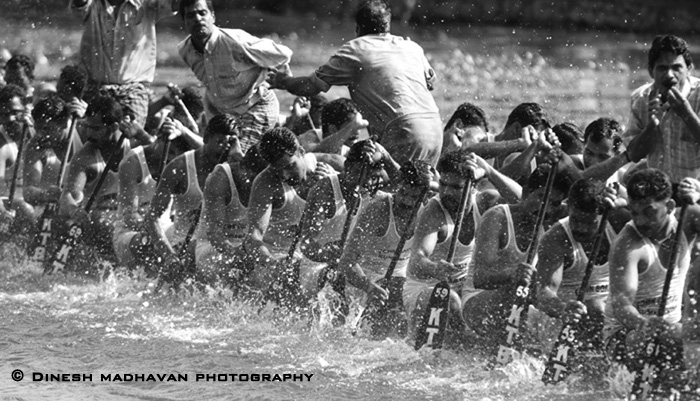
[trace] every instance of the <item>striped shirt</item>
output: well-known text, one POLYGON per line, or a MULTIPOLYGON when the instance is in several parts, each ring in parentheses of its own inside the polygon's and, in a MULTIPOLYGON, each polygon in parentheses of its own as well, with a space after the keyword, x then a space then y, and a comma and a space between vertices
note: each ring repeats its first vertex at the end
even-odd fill
MULTIPOLYGON (((685 177, 700 178, 700 144, 694 137, 692 133, 681 117, 670 109, 661 117, 659 130, 661 134, 655 136, 655 143, 651 151, 647 156, 648 166, 661 170, 670 176, 671 182, 678 183, 685 177)), ((631 96, 631 114, 627 130, 623 135, 626 145, 633 138, 641 133, 647 124, 648 116, 648 103, 649 95, 653 88, 653 82, 636 89, 631 96)), ((700 79, 693 77, 688 77, 688 83, 681 93, 688 101, 692 109, 697 115, 700 111, 700 79)))
POLYGON ((268 69, 275 69, 289 63, 292 53, 290 49, 271 40, 258 38, 238 29, 223 29, 216 26, 205 46, 204 53, 198 52, 193 45, 190 36, 178 45, 178 51, 184 61, 192 70, 206 88, 205 104, 208 114, 230 113, 236 115, 243 114, 261 99, 269 89, 265 81, 268 69))
POLYGON ((89 78, 102 84, 122 84, 140 82, 152 82, 155 76, 156 60, 156 21, 175 14, 172 8, 173 0, 125 0, 121 6, 114 7, 106 0, 88 0, 85 5, 77 7, 74 0, 70 0, 70 10, 83 22, 83 33, 80 48, 80 63, 86 68, 89 78))

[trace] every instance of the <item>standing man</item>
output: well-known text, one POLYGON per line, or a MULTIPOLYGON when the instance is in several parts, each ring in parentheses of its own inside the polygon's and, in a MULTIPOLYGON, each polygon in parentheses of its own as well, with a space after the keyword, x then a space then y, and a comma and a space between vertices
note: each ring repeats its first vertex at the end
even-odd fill
POLYGON ((656 36, 653 42, 648 57, 648 71, 654 81, 635 90, 632 95, 630 120, 623 138, 628 146, 630 160, 637 162, 646 155, 649 167, 657 168, 668 174, 672 183, 677 184, 685 177, 698 178, 700 171, 700 119, 698 115, 700 108, 700 79, 689 75, 693 67, 692 58, 686 41, 673 35, 656 36), (629 142, 636 137, 640 138, 639 142, 640 146, 630 147, 629 142))
POLYGON ((294 78, 286 72, 271 75, 270 81, 274 87, 286 90, 295 95, 312 96, 335 85, 348 87, 351 97, 361 113, 369 122, 370 135, 378 135, 380 142, 400 165, 411 159, 422 159, 436 166, 442 145, 442 125, 437 106, 431 94, 435 73, 429 64, 421 47, 410 40, 390 34, 391 8, 387 0, 365 0, 360 3, 355 14, 357 38, 345 43, 326 64, 320 67, 311 76, 294 78))
POLYGON ((178 51, 184 61, 206 87, 205 108, 207 119, 218 114, 227 113, 237 117, 244 128, 239 139, 243 153, 259 141, 262 133, 274 127, 278 120, 279 110, 279 102, 265 81, 268 71, 278 69, 287 70, 292 51, 285 46, 275 44, 271 39, 260 39, 238 29, 223 29, 215 26, 215 16, 211 0, 183 0, 180 4, 180 12, 189 36, 178 45, 178 51))
POLYGON ((80 64, 87 71, 88 81, 84 100, 89 103, 98 93, 106 91, 120 103, 126 115, 130 115, 141 127, 145 125, 149 101, 149 94, 146 86, 154 80, 156 61, 156 22, 165 17, 174 15, 180 0, 69 0, 70 11, 84 24, 80 50, 80 64))

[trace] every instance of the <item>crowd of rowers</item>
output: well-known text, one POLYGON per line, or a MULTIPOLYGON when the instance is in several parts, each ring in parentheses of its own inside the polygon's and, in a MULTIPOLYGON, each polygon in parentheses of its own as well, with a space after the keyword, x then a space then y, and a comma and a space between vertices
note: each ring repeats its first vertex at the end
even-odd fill
MULTIPOLYGON (((53 232, 60 233, 70 222, 81 222, 86 234, 71 261, 72 270, 95 264, 98 257, 132 269, 143 268, 148 275, 173 283, 187 278, 200 283, 217 283, 264 292, 294 264, 298 269, 294 282, 297 299, 312 300, 331 277, 344 277, 353 296, 404 306, 410 335, 414 336, 436 282, 450 282, 449 329, 454 338, 468 332, 488 343, 501 333, 517 286, 535 281, 534 306, 554 319, 585 321, 588 347, 630 357, 656 329, 663 331, 663 342, 673 354, 673 372, 685 369, 681 345, 697 352, 700 339, 697 312, 700 287, 693 244, 700 227, 699 180, 686 177, 675 187, 663 171, 647 168, 637 142, 623 143, 621 124, 607 117, 592 121, 583 131, 570 122, 551 126, 539 104, 526 102, 514 108, 500 134, 492 134, 484 111, 470 103, 461 104, 445 126, 443 151, 436 166, 416 160, 399 165, 377 141, 362 138, 367 123, 349 98, 323 102, 298 98, 287 122, 262 134, 260 142, 244 150, 237 139, 243 127, 236 118, 222 113, 203 124, 202 100, 197 90, 169 91, 150 106, 148 123, 142 128, 125 116, 118 102, 106 94, 86 103, 80 99, 86 81, 79 68, 68 66, 62 72, 55 90, 27 105, 25 90, 10 83, 0 90, 0 178, 7 194, 16 164, 23 163, 21 194, 3 204, 3 230, 15 238, 35 236, 42 228, 37 222, 49 203, 59 205, 53 232), (602 245, 582 303, 576 297, 604 210, 608 210, 602 245), (656 317, 676 230, 682 229, 679 256, 662 318, 656 317), (531 264, 526 259, 536 228, 541 231, 540 245, 531 264), (455 227, 464 187, 471 187, 463 220, 455 227), (545 192, 549 192, 543 227, 537 227, 538 214, 545 192), (683 203, 691 203, 680 228, 676 215, 683 203), (460 233, 454 253, 448 261, 448 249, 454 232, 460 233), (557 168, 551 191, 545 187, 553 165, 557 168), (95 207, 88 212, 83 204, 95 192, 95 207), (117 168, 105 172, 109 160, 118 160, 117 168), (394 270, 388 280, 381 282, 390 264, 394 270), (25 139, 20 163, 17 152, 25 139)), ((46 261, 56 251, 46 237, 29 248, 28 253, 46 261)), ((699 360, 686 357, 688 364, 697 365, 699 360)))

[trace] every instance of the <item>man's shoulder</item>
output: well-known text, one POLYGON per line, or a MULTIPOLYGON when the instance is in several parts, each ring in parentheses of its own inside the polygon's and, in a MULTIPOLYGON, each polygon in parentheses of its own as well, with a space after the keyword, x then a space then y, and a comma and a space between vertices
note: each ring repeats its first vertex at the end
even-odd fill
POLYGON ((639 87, 632 92, 631 97, 631 98, 633 102, 639 99, 643 98, 647 98, 653 86, 653 82, 649 82, 639 87))
POLYGON ((225 40, 232 40, 238 42, 248 42, 256 38, 256 37, 245 31, 241 29, 225 28, 221 28, 217 26, 215 28, 219 33, 218 38, 225 40))

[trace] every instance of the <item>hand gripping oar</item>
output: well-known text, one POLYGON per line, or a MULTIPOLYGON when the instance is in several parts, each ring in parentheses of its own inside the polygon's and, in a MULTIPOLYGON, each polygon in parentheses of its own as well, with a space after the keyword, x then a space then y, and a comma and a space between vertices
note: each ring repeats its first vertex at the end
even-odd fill
MULTIPOLYGON (((579 335, 581 326, 581 322, 569 320, 565 320, 564 324, 550 353, 542 379, 545 384, 555 384, 565 379, 569 375, 568 362, 576 350, 580 346, 579 335)), ((590 255, 588 261, 581 284, 577 293, 577 302, 583 302, 588 288, 589 281, 595 265, 605 233, 610 207, 605 207, 594 241, 594 244, 590 255)))
MULTIPOLYGON (((442 348, 444 338, 447 328, 448 318, 442 314, 449 310, 450 290, 450 286, 447 280, 438 283, 433 289, 417 333, 415 345, 416 350, 420 349, 423 345, 427 345, 434 349, 438 349, 442 348)), ((461 230, 463 220, 466 213, 467 205, 471 196, 473 180, 470 172, 465 186, 462 192, 457 216, 446 260, 452 264, 461 230)))
POLYGON ((199 134, 199 129, 198 125, 196 121, 188 109, 185 105, 181 98, 183 94, 181 90, 173 83, 168 84, 168 89, 172 94, 175 101, 180 108, 182 108, 189 122, 193 129, 193 133, 199 134))
MULTIPOLYGON (((659 371, 667 365, 669 360, 661 348, 660 331, 656 330, 649 339, 646 344, 642 358, 644 362, 642 371, 634 372, 635 376, 630 394, 629 399, 634 400, 645 400, 649 398, 651 394, 659 385, 656 381, 659 371)), ((688 204, 686 201, 682 206, 671 251, 671 263, 667 270, 657 313, 657 317, 661 318, 665 315, 671 282, 678 263, 681 237, 683 233, 683 226, 687 212, 688 204)))
MULTIPOLYGON (((322 289, 328 282, 340 298, 339 304, 334 306, 334 317, 340 324, 344 323, 345 317, 349 312, 349 305, 345 291, 345 276, 338 271, 338 260, 329 263, 321 272, 318 281, 318 290, 322 289)), ((361 203, 361 188, 364 183, 369 172, 369 160, 365 160, 362 165, 359 177, 353 190, 353 197, 351 201, 347 206, 347 214, 340 240, 338 246, 341 251, 345 248, 351 227, 361 203)))
POLYGON ((389 265, 383 279, 379 281, 379 285, 383 288, 389 290, 389 299, 384 304, 378 301, 370 302, 365 309, 364 313, 371 326, 373 335, 387 335, 393 330, 401 337, 405 336, 407 332, 407 322, 405 310, 402 297, 403 289, 403 279, 398 282, 392 282, 392 277, 397 264, 402 253, 406 242, 412 233, 410 227, 415 219, 420 208, 424 200, 431 189, 431 185, 424 189, 416 202, 406 223, 405 228, 400 238, 389 265), (383 326, 380 330, 379 324, 383 326))
MULTIPOLYGON (((50 248, 50 245, 53 234, 53 221, 57 211, 57 201, 51 201, 46 206, 43 212, 37 222, 36 232, 30 249, 33 249, 32 261, 43 263, 49 261, 46 257, 47 252, 50 248)), ((57 179, 56 185, 60 188, 63 180, 73 144, 72 137, 74 131, 76 120, 76 115, 71 116, 66 152, 61 161, 59 173, 57 179)), ((51 269, 46 266, 43 266, 45 271, 51 269)))
MULTIPOLYGON (((522 332, 524 328, 527 317, 530 301, 531 283, 517 283, 513 296, 514 300, 512 305, 506 313, 507 317, 505 323, 505 327, 499 339, 499 344, 496 357, 496 363, 503 365, 507 364, 513 360, 515 354, 522 349, 522 332)), ((555 161, 551 166, 547 179, 545 189, 544 198, 541 205, 526 259, 526 263, 532 264, 538 248, 540 232, 547 211, 559 161, 555 161)), ((531 282, 535 281, 533 276, 531 282)))
MULTIPOLYGON (((12 179, 6 208, 7 212, 12 210, 16 188, 17 180, 25 138, 28 132, 29 125, 25 123, 22 130, 18 145, 18 151, 14 166, 12 179)), ((4 220, 0 224, 0 233, 3 239, 10 234, 10 229, 13 219, 4 220)))
MULTIPOLYGON (((73 222, 70 226, 67 233, 65 233, 58 245, 57 250, 52 256, 48 265, 45 265, 44 274, 53 273, 63 270, 67 264, 74 248, 83 235, 84 227, 78 222, 73 222)), ((88 214, 96 200, 100 190, 109 173, 118 163, 122 154, 122 145, 127 136, 122 133, 118 140, 112 153, 102 172, 90 197, 84 209, 88 214)))

